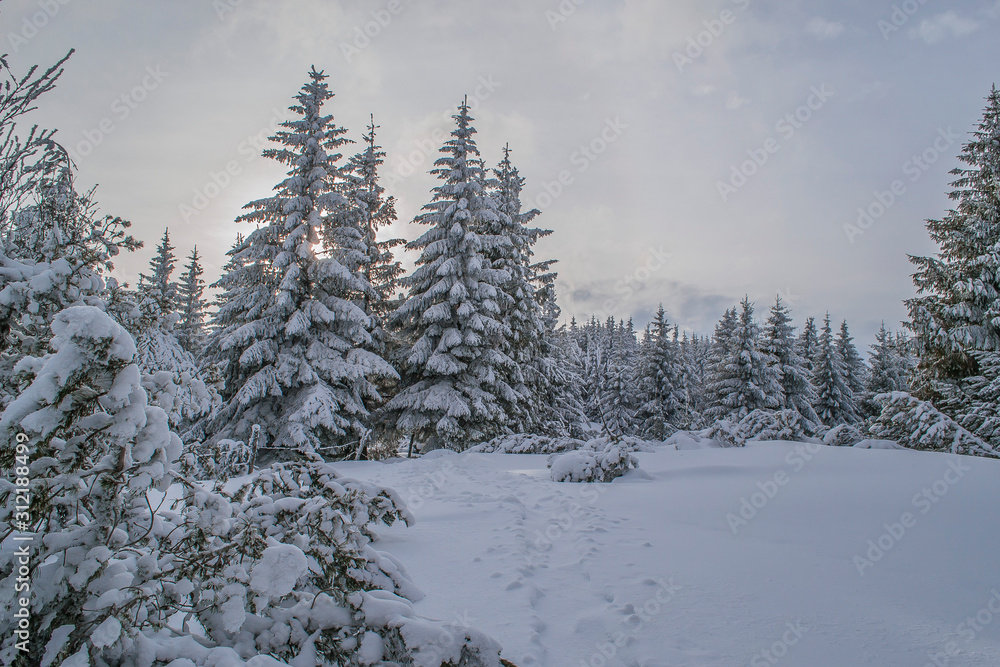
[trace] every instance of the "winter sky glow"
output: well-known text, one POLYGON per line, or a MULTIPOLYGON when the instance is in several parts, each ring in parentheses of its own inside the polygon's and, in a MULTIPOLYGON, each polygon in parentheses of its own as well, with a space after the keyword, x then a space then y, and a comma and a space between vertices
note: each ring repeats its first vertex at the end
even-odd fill
POLYGON ((723 311, 748 293, 762 311, 780 291, 793 306, 796 323, 829 309, 835 319, 846 318, 865 347, 883 317, 894 329, 906 312, 900 301, 913 293, 907 255, 932 252, 922 220, 945 212, 949 177, 962 143, 981 115, 983 99, 1000 76, 1000 2, 732 0, 517 0, 504 2, 427 0, 209 0, 143 3, 120 0, 5 0, 0 6, 4 45, 14 71, 51 63, 71 47, 78 48, 56 90, 44 98, 36 122, 54 128, 78 160, 80 185, 97 184, 102 210, 130 219, 146 247, 116 264, 132 284, 167 226, 181 256, 196 242, 213 281, 240 226, 233 222, 244 203, 267 195, 283 174, 279 166, 259 157, 261 141, 282 118, 312 64, 327 72, 335 96, 328 109, 356 141, 373 112, 388 156, 383 181, 400 202, 397 235, 413 240, 418 230, 409 224, 437 181, 426 173, 451 125, 449 115, 465 93, 472 98, 480 151, 494 166, 506 141, 527 183, 525 199, 544 211, 537 223, 556 232, 539 244, 539 255, 557 257, 564 316, 633 315, 641 326, 661 300, 682 328, 708 334, 723 311))

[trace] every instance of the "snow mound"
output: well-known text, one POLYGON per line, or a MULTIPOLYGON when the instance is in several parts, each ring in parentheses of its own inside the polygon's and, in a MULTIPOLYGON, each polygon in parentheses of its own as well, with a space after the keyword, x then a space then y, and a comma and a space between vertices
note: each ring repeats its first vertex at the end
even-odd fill
POLYGON ((854 446, 865 439, 857 427, 846 424, 841 424, 830 429, 823 437, 823 444, 830 446, 845 447, 854 446))
POLYGON ((900 450, 907 449, 895 441, 889 440, 864 439, 854 444, 852 447, 862 449, 880 449, 900 450))
POLYGON ((638 467, 638 461, 624 442, 609 442, 601 449, 583 449, 551 457, 549 463, 551 480, 558 482, 610 482, 626 473, 629 469, 638 467))

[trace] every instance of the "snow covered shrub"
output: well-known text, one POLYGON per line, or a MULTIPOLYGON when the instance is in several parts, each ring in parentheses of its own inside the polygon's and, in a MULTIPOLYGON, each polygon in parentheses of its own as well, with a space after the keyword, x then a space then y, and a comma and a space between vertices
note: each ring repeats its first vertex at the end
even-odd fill
POLYGON ((197 608, 196 618, 214 645, 233 647, 240 654, 263 653, 291 662, 299 656, 308 656, 308 664, 341 665, 374 664, 381 660, 430 665, 498 665, 499 646, 486 636, 466 628, 451 628, 416 617, 410 603, 423 597, 397 560, 373 548, 375 524, 411 523, 413 518, 393 490, 339 476, 330 465, 319 462, 292 462, 266 468, 231 496, 209 492, 193 484, 177 507, 180 530, 171 535, 171 552, 177 554, 177 568, 172 577, 180 608, 197 608))
POLYGON ((752 411, 738 421, 720 420, 698 434, 702 439, 714 440, 726 446, 742 447, 749 441, 800 441, 807 438, 816 426, 803 417, 798 411, 789 409, 779 410, 756 409, 752 411))
POLYGON ((808 437, 810 431, 815 427, 797 411, 792 409, 776 410, 763 410, 759 409, 753 411, 740 421, 737 428, 738 437, 744 442, 751 441, 800 441, 808 437))
POLYGON ((841 424, 834 427, 825 433, 823 437, 823 444, 830 446, 845 447, 851 447, 865 439, 865 437, 858 428, 847 424, 841 424))
MULTIPOLYGON (((146 498, 149 489, 167 490, 171 461, 180 454, 181 442, 169 429, 165 412, 149 405, 134 362, 135 345, 128 333, 97 307, 75 306, 58 313, 52 325, 51 353, 42 357, 24 357, 15 370, 27 386, 0 417, 0 467, 12 468, 17 452, 28 459, 31 498, 30 523, 19 531, 35 535, 27 544, 32 571, 31 617, 36 621, 31 633, 36 651, 19 654, 14 647, 16 558, 13 551, 4 551, 0 566, 3 593, 0 597, 0 656, 6 665, 29 664, 44 652, 55 666, 73 654, 79 664, 118 664, 123 655, 137 648, 137 627, 161 628, 165 621, 158 599, 161 562, 153 533, 158 521, 146 498), (24 450, 15 450, 17 433, 27 437, 24 450)), ((14 526, 13 484, 0 479, 0 524, 14 526)))
POLYGON ((638 460, 632 453, 627 444, 612 440, 599 449, 583 449, 551 456, 549 463, 551 480, 558 482, 610 482, 626 473, 629 469, 638 467, 638 460))
POLYGON ((466 450, 473 453, 540 454, 549 454, 566 452, 578 449, 584 445, 584 441, 566 437, 553 437, 524 433, 501 436, 466 450))
POLYGON ((740 435, 739 422, 734 422, 727 419, 723 419, 717 421, 710 427, 698 433, 699 438, 716 441, 724 446, 733 447, 744 447, 745 441, 740 435))
POLYGON ((896 441, 902 445, 914 449, 981 456, 1000 457, 1000 453, 982 440, 959 425, 928 402, 922 401, 905 392, 891 392, 874 397, 883 407, 881 414, 869 426, 869 433, 872 438, 896 441))

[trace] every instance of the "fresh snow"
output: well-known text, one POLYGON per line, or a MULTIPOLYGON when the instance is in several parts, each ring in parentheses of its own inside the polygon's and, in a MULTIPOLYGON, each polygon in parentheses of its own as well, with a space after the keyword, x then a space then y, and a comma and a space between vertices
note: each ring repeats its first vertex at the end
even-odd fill
POLYGON ((1000 494, 998 461, 906 450, 878 449, 887 445, 870 441, 853 448, 782 442, 750 443, 744 448, 695 448, 689 436, 650 453, 636 453, 641 468, 609 484, 561 484, 548 479, 546 456, 469 453, 390 462, 345 462, 337 465, 345 474, 397 488, 417 519, 413 527, 382 528, 379 546, 400 559, 427 596, 413 606, 421 616, 470 625, 491 634, 504 646, 503 656, 518 666, 575 667, 594 665, 734 667, 744 665, 921 667, 936 664, 994 667, 1000 663, 1000 494))

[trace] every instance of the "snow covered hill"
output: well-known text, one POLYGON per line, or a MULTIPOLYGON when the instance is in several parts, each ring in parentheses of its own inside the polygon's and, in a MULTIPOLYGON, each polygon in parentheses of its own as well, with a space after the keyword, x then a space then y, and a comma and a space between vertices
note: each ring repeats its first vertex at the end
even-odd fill
POLYGON ((698 666, 921 667, 925 665, 1000 666, 1000 461, 910 451, 827 447, 797 443, 750 443, 746 448, 677 450, 669 446, 638 455, 641 467, 610 484, 571 484, 550 482, 545 456, 440 453, 420 459, 338 464, 343 473, 397 488, 417 518, 416 526, 385 528, 380 546, 400 559, 427 596, 415 606, 421 615, 470 625, 490 633, 504 645, 504 656, 520 667, 647 666, 698 666))

